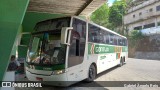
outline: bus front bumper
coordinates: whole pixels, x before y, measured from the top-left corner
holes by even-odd
[[[67,76],[67,74],[65,73],[57,75],[41,75],[33,74],[30,72],[26,70],[26,75],[28,79],[28,80],[33,81],[41,81],[41,83],[46,85],[61,86],[68,86],[72,84],[72,82],[69,82]]]

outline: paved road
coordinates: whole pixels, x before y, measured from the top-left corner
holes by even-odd
[[[129,58],[127,62],[124,66],[120,67],[115,67],[100,74],[99,74],[95,80],[96,81],[160,81],[160,61],[156,60],[149,60],[137,59]],[[142,87],[110,87],[79,87],[82,86],[88,86],[91,84],[83,82],[76,83],[78,84],[72,85],[75,87],[61,88],[57,87],[39,88],[16,88],[16,90],[52,90],[71,90],[160,90],[160,85],[159,88],[155,87],[154,88],[148,87],[150,88]]]

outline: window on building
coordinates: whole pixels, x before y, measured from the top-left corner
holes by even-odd
[[[140,17],[142,14],[142,12],[140,12],[139,15]]]
[[[160,26],[160,22],[157,22],[157,25]]]
[[[150,12],[148,11],[150,10],[146,10],[146,13]]]
[[[149,12],[152,12],[153,10],[153,8],[151,8],[150,7]]]
[[[160,11],[160,5],[158,6],[156,6],[156,11]]]
[[[133,15],[133,18],[135,18],[135,15]]]
[[[133,28],[135,29],[133,30],[141,30],[142,28],[142,26],[138,26]]]
[[[155,27],[155,23],[151,23],[151,24],[144,25],[144,29],[148,28]]]

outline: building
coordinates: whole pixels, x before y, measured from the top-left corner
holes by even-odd
[[[158,32],[159,30],[160,32],[160,0],[133,0],[133,2],[131,2],[135,5],[130,6],[128,9],[127,13],[124,17],[124,24],[127,29],[127,30],[131,31],[132,30],[140,30],[147,34],[154,34]]]

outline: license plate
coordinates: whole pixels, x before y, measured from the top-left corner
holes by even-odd
[[[43,81],[43,78],[37,77],[36,76],[36,80],[41,81]]]

